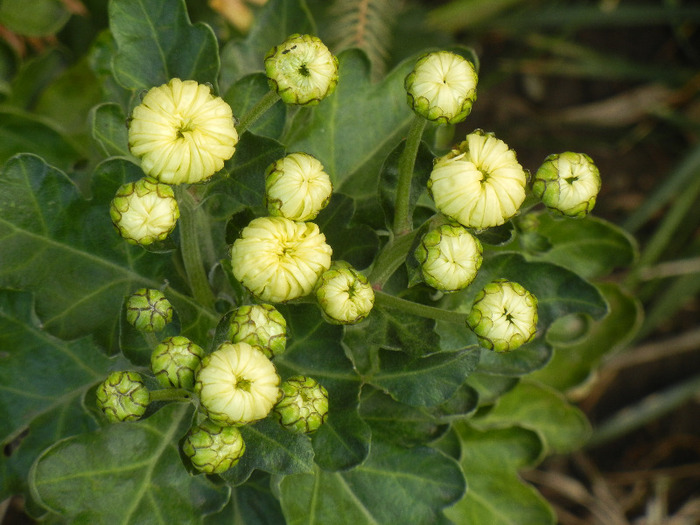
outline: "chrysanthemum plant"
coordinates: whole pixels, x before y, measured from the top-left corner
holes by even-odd
[[[53,138],[8,158],[0,174],[0,392],[2,498],[24,494],[29,513],[52,523],[375,523],[555,523],[552,509],[516,472],[536,466],[546,455],[570,452],[585,444],[589,423],[567,396],[584,384],[599,360],[635,329],[636,302],[605,276],[634,259],[635,246],[619,228],[589,215],[605,176],[585,152],[554,152],[538,166],[522,166],[506,135],[469,128],[469,114],[479,91],[477,57],[468,49],[431,50],[403,61],[379,83],[370,83],[367,57],[353,49],[334,55],[318,37],[305,1],[272,0],[259,13],[247,38],[221,42],[209,26],[191,23],[183,0],[111,0],[108,31],[95,39],[84,73],[98,88],[89,116],[90,145],[72,143],[52,127]],[[454,144],[440,144],[440,131],[460,123]]]

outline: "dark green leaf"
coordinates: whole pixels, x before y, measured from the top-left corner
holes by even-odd
[[[379,441],[373,441],[370,455],[362,465],[345,472],[327,472],[317,468],[314,473],[289,476],[281,480],[281,503],[288,525],[297,525],[315,523],[331,523],[338,525],[409,523],[417,525],[443,523],[442,509],[456,501],[464,494],[465,488],[464,476],[455,461],[432,449],[419,447],[408,450],[388,445]]]
[[[221,512],[204,518],[204,525],[279,525],[284,523],[284,519],[279,502],[272,493],[269,486],[270,484],[269,475],[264,475],[259,473],[252,476],[245,484],[232,489],[231,499]]]
[[[505,353],[498,353],[485,349],[481,348],[481,357],[478,368],[479,372],[496,375],[515,376],[521,376],[540,369],[547,364],[550,359],[552,354],[552,347],[540,338],[532,341],[511,352]]]
[[[92,433],[78,435],[59,442],[45,452],[34,466],[30,478],[32,494],[41,505],[65,518],[92,519],[92,523],[128,524],[139,523],[200,523],[203,515],[220,510],[229,497],[229,487],[216,487],[203,476],[191,476],[182,465],[178,442],[187,431],[192,421],[192,406],[185,404],[169,404],[147,419],[138,422],[114,424]]]
[[[267,79],[264,74],[251,74],[240,79],[226,91],[222,98],[230,105],[236,118],[240,119],[265,95],[270,91]],[[278,102],[265,112],[248,130],[253,133],[275,139],[279,139],[285,124],[287,109],[283,102]]]
[[[30,9],[24,0],[3,0],[0,4],[0,23],[12,32],[26,36],[37,37],[53,35],[63,27],[70,17],[70,13],[62,0],[33,0]]]
[[[129,156],[127,121],[122,108],[117,103],[106,103],[95,107],[91,113],[92,136],[100,145],[106,155]]]
[[[147,89],[167,83],[171,78],[189,79],[211,84],[216,89],[220,64],[216,37],[210,27],[201,23],[191,24],[184,0],[120,0],[109,3],[110,28],[118,46],[118,52],[113,58],[113,72],[117,81],[127,89]]]

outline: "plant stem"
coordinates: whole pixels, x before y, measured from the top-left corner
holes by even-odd
[[[280,98],[276,91],[271,90],[264,96],[241,118],[239,124],[235,127],[240,137],[260,116],[261,116],[279,100]]]
[[[399,159],[399,170],[396,194],[395,211],[393,225],[393,231],[396,235],[400,235],[412,230],[412,214],[410,208],[410,202],[411,186],[417,153],[420,145],[422,136],[427,120],[419,115],[415,115],[410,127],[405,144],[404,149]]]
[[[371,272],[369,279],[376,289],[381,289],[388,280],[398,268],[404,262],[410,248],[417,233],[417,229],[404,235],[393,238],[382,250],[379,254]]]
[[[178,389],[165,389],[155,390],[150,392],[150,401],[189,401],[193,398],[193,394],[187,390],[180,388]]]
[[[375,291],[375,303],[388,308],[400,310],[426,318],[445,321],[455,323],[460,323],[465,324],[468,314],[425,305],[394,296],[381,291]]]
[[[211,309],[214,305],[214,296],[208,281],[200,251],[198,221],[196,215],[201,212],[194,198],[184,186],[176,186],[175,191],[180,210],[180,246],[185,270],[193,296],[202,306]]]

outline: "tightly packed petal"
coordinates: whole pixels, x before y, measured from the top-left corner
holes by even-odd
[[[267,357],[271,358],[284,352],[286,348],[286,321],[280,312],[270,304],[261,304],[259,305],[245,305],[236,309],[230,319],[228,337],[231,342],[245,342],[262,350]]]
[[[273,410],[281,425],[293,432],[310,434],[314,432],[326,421],[328,413],[328,391],[314,379],[306,376],[295,376],[290,378],[281,385],[282,397]]]
[[[265,301],[272,302],[284,302],[307,295],[312,291],[320,275],[330,267],[332,250],[316,224],[309,222],[300,222],[278,217],[262,217],[254,219],[242,230],[240,238],[235,241],[231,250],[233,274],[252,294]]]
[[[280,380],[272,363],[260,350],[246,343],[224,343],[203,359],[196,376],[195,391],[199,396],[201,404],[210,419],[218,423],[229,425],[244,424],[265,418],[277,401],[280,394],[279,387]]]
[[[479,130],[468,135],[458,148],[436,161],[428,183],[428,188],[439,211],[466,227],[480,229],[501,225],[516,214],[524,199],[528,175],[518,162],[515,154],[505,143],[494,136]]]
[[[566,152],[560,154],[550,155],[536,173],[533,183],[533,193],[551,210],[559,214],[575,218],[585,217],[594,207],[598,193],[601,187],[601,180],[599,171],[590,157],[580,153]]]
[[[344,261],[336,261],[331,265],[330,269],[323,274],[317,283],[316,294],[317,299],[327,319],[333,324],[352,324],[360,322],[368,316],[373,307],[375,298],[373,289],[367,278],[356,270],[348,263]]]
[[[225,161],[233,156],[238,139],[230,106],[220,98],[211,94],[209,87],[191,80],[182,81],[176,78],[166,84],[150,89],[139,106],[134,109],[129,127],[129,144],[131,152],[141,159],[141,166],[146,174],[168,184],[195,183],[208,179],[223,167]]]

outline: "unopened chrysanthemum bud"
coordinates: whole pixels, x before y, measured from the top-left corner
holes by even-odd
[[[238,281],[260,299],[270,302],[284,302],[307,295],[312,291],[320,275],[330,267],[332,250],[315,223],[294,221],[281,217],[261,217],[253,220],[242,231],[240,237],[234,243],[231,250],[233,274]]]
[[[141,159],[141,166],[146,174],[168,184],[195,183],[208,179],[223,167],[225,161],[233,156],[238,139],[231,108],[224,100],[211,94],[209,86],[192,81],[174,78],[168,83],[149,90],[138,107],[134,109],[129,127],[128,138],[131,152]]]
[[[503,279],[499,279],[488,284],[477,296],[467,319],[467,323],[477,336],[482,345],[497,352],[507,352],[515,349],[534,338],[538,321],[537,304],[537,299],[520,284]]]
[[[110,205],[110,215],[113,223],[121,236],[131,244],[149,245],[156,241],[162,241],[172,232],[175,227],[180,214],[178,205],[171,187],[148,178],[144,178],[137,181],[125,184],[120,187]]]
[[[298,221],[306,221],[313,220],[328,203],[332,193],[332,185],[329,177],[320,161],[311,155],[304,153],[293,153],[273,163],[266,171],[265,192],[265,201],[270,215],[279,216]]]
[[[246,305],[238,307],[230,319],[230,325],[228,335],[230,341],[234,343],[243,342],[259,348],[267,357],[271,358],[284,352],[286,348],[286,321],[280,312],[270,304],[260,304],[258,305]]]
[[[117,371],[111,373],[107,378],[97,389],[96,394],[98,406],[109,420],[113,422],[132,421],[140,419],[145,412],[150,401],[150,394],[141,377],[137,372],[129,371]]]
[[[151,368],[158,382],[165,388],[180,388],[192,390],[194,386],[194,375],[206,352],[202,348],[184,336],[175,336],[164,339],[153,351],[151,357]]]
[[[173,313],[173,308],[168,300],[163,293],[158,290],[154,289],[141,288],[132,294],[126,301],[126,318],[129,323],[134,326],[137,330],[145,332],[158,332],[164,329],[165,326],[172,321]]]
[[[281,384],[282,397],[275,407],[274,411],[280,423],[288,430],[299,433],[313,433],[326,421],[328,412],[328,394],[325,388],[312,378],[304,376],[294,376]]]
[[[436,160],[428,184],[428,188],[439,211],[468,228],[483,229],[503,224],[516,214],[524,199],[528,175],[518,162],[515,154],[504,142],[491,135],[479,130],[467,135],[465,141],[446,155]]]
[[[189,457],[194,467],[207,474],[221,474],[235,465],[243,455],[245,451],[245,444],[240,432],[236,427],[227,425],[223,426],[209,420],[205,420],[198,425],[190,429],[182,445],[183,452]]]
[[[199,395],[201,404],[210,419],[218,423],[229,425],[244,424],[265,418],[278,400],[280,392],[279,387],[280,379],[273,364],[259,349],[243,342],[238,343],[224,343],[202,360],[201,366],[196,375],[195,392]]]
[[[374,292],[367,278],[345,261],[334,261],[328,271],[323,273],[317,284],[315,292],[318,301],[327,319],[332,323],[345,324],[353,324],[359,322],[368,316],[374,304]]]
[[[338,81],[338,60],[316,36],[293,34],[286,41],[270,50],[265,57],[265,69],[271,88],[277,92],[285,103],[290,104],[311,106],[316,104],[334,91]]]
[[[599,170],[588,155],[579,153],[566,152],[548,156],[543,164],[536,173],[533,183],[533,192],[550,210],[569,217],[578,218],[586,216],[593,208],[596,202],[597,195],[601,187],[601,181]]]
[[[414,111],[428,120],[444,124],[453,124],[463,121],[469,114],[476,97],[476,89],[478,77],[473,65],[460,55],[446,51],[439,51],[426,54],[421,57],[406,78],[404,83],[409,104]]]
[[[460,290],[469,285],[475,277],[482,263],[482,244],[462,226],[445,224],[426,233],[415,251],[415,257],[420,264],[423,277],[427,284],[440,291],[449,292]]]

